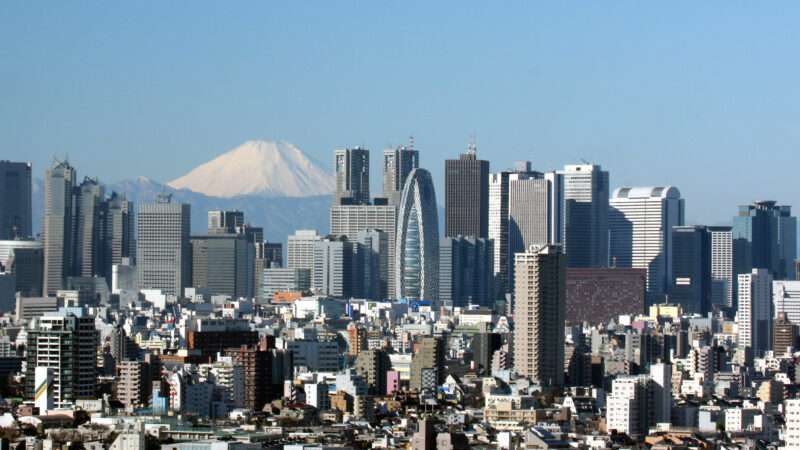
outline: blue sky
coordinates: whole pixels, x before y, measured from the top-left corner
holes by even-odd
[[[293,142],[330,168],[333,148],[360,144],[372,149],[375,163],[385,145],[403,143],[413,134],[425,165],[441,187],[444,158],[457,156],[475,134],[479,155],[490,159],[494,170],[520,159],[531,159],[537,169],[551,169],[586,158],[611,170],[611,186],[669,184],[678,186],[687,200],[687,217],[691,222],[723,223],[736,212],[736,204],[767,198],[793,204],[798,198],[797,177],[800,149],[800,2],[553,2],[549,4],[534,2],[138,2],[4,2],[0,7],[0,159],[31,160],[39,177],[53,155],[68,155],[81,174],[112,181],[142,175],[167,181],[250,138],[280,139]],[[378,164],[374,164],[375,191],[379,185]]]

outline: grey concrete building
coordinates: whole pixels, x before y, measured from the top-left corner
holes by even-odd
[[[183,289],[189,285],[191,277],[190,216],[190,204],[173,203],[170,195],[161,195],[155,203],[142,204],[137,214],[137,269],[140,289],[160,289],[164,294],[183,295]]]

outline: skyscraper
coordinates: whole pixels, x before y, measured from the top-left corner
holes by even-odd
[[[358,264],[362,269],[362,276],[356,280],[357,290],[361,296],[368,299],[383,300],[387,292],[387,284],[389,276],[388,233],[380,230],[365,229],[356,234]]]
[[[672,227],[684,224],[684,202],[677,187],[667,187],[622,187],[615,190],[610,200],[609,219],[609,234],[610,264],[615,267],[642,268],[647,269],[648,304],[663,301],[669,281],[672,277]]]
[[[2,160],[0,164],[0,240],[8,240],[16,238],[27,238],[33,236],[32,223],[32,186],[31,163],[15,162]]]
[[[564,329],[566,313],[565,309],[566,293],[566,264],[565,257],[559,245],[547,245],[543,246],[531,246],[527,252],[515,254],[515,301],[513,309],[514,327],[514,365],[519,374],[545,385],[563,386],[564,377],[565,339]]]
[[[112,192],[106,203],[104,210],[105,214],[105,222],[103,226],[104,235],[102,244],[104,253],[103,260],[104,267],[102,273],[110,284],[113,265],[121,265],[123,258],[135,257],[134,218],[133,202],[128,200],[125,195]]]
[[[477,159],[475,146],[471,145],[466,153],[462,153],[458,160],[445,160],[445,236],[452,237],[461,235],[482,238],[488,238],[489,186],[489,161]]]
[[[213,295],[227,295],[234,299],[253,296],[252,281],[248,275],[252,269],[249,250],[251,245],[244,234],[224,233],[218,233],[191,237],[192,279],[192,287],[203,289]]]
[[[741,351],[751,350],[754,357],[760,357],[772,347],[772,313],[771,309],[772,295],[772,276],[767,269],[755,268],[749,274],[738,274],[738,306],[736,320],[738,327],[737,345]]]
[[[395,289],[397,298],[407,298],[424,299],[438,301],[439,265],[439,249],[438,216],[434,187],[430,173],[424,169],[413,169],[406,182],[399,209],[397,223],[395,261]]]
[[[779,205],[774,201],[760,201],[749,205],[740,206],[738,214],[733,220],[734,271],[736,274],[747,273],[754,268],[765,268],[769,270],[775,279],[795,279],[794,262],[797,257],[797,218],[791,215],[791,206]]]
[[[407,178],[411,171],[419,167],[419,152],[411,146],[400,146],[395,148],[385,149],[383,155],[383,194],[387,199],[390,205],[398,205],[401,199],[403,187]]]
[[[369,204],[370,200],[369,175],[369,150],[357,147],[352,149],[340,149],[335,151],[336,191],[334,195],[334,205],[351,204]]]
[[[102,240],[105,236],[103,225],[105,221],[104,201],[105,193],[103,187],[96,178],[86,177],[76,189],[75,202],[75,239],[73,263],[74,267],[71,275],[85,277],[90,277],[100,274],[105,268],[102,262]]]
[[[514,170],[508,170],[490,174],[489,179],[489,221],[488,238],[493,241],[493,266],[495,297],[499,299],[512,290],[509,284],[510,276],[509,266],[513,264],[513,256],[509,251],[509,180],[513,174],[532,174],[529,161],[518,161]]]
[[[137,214],[137,268],[140,289],[160,289],[164,294],[183,295],[183,289],[189,285],[191,276],[190,228],[190,205],[186,204],[173,203],[170,195],[160,195],[155,203],[142,204]]]
[[[493,306],[492,273],[493,242],[487,239],[471,237],[458,236],[445,238],[440,241],[440,280],[439,292],[440,302],[444,305],[458,307],[465,307],[470,304],[474,305]]]
[[[335,205],[330,208],[330,229],[332,234],[338,236],[345,236],[352,241],[359,241],[359,233],[368,230],[378,230],[386,233],[387,244],[386,259],[386,273],[381,275],[387,277],[381,281],[381,290],[378,297],[389,298],[395,295],[395,254],[396,248],[397,214],[398,207],[394,205],[380,204],[371,204],[369,205]]]
[[[43,223],[44,265],[44,281],[43,294],[53,296],[56,292],[64,287],[65,278],[71,274],[73,251],[73,193],[76,181],[76,174],[74,168],[67,162],[55,161],[52,167],[46,171],[45,178],[44,209]]]
[[[288,236],[287,249],[287,268],[294,269],[298,268],[312,270],[314,258],[314,243],[322,239],[316,230],[296,230],[294,235]]]
[[[356,280],[361,279],[357,265],[355,244],[342,237],[329,237],[314,243],[314,264],[312,274],[312,290],[315,294],[341,298],[348,298],[356,296]]]
[[[672,275],[669,288],[670,302],[680,304],[684,312],[705,315],[711,310],[710,300],[711,296],[711,238],[708,229],[703,226],[677,226],[672,228]]]
[[[607,171],[603,171],[599,165],[587,164],[579,165],[566,165],[563,171],[564,195],[565,206],[564,235],[564,245],[569,267],[606,267],[608,263],[608,218],[609,196],[609,175]]]
[[[712,226],[707,228],[710,235],[711,255],[711,305],[719,305],[729,307],[734,307],[733,296],[734,287],[733,268],[733,252],[731,227],[727,226]]]

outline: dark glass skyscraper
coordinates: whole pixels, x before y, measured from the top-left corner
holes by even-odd
[[[733,220],[733,236],[734,270],[735,274],[749,273],[753,268],[763,268],[768,269],[775,279],[795,279],[794,262],[797,256],[797,218],[791,215],[791,207],[786,205],[779,205],[774,201],[760,201],[752,204],[739,207],[739,213]]]
[[[563,171],[564,205],[564,245],[569,267],[608,267],[608,221],[609,199],[609,173],[602,170],[599,165],[582,164],[580,165],[567,165]]]
[[[353,149],[341,149],[335,151],[336,188],[334,202],[335,205],[349,204],[370,204],[369,173],[369,150],[357,147]]]
[[[74,168],[67,162],[56,161],[51,168],[46,171],[45,178],[44,209],[43,223],[44,231],[43,237],[44,255],[43,294],[47,296],[55,295],[56,291],[63,288],[65,279],[70,273],[72,267],[73,247],[73,193],[76,181],[76,174]]]
[[[7,240],[17,238],[26,238],[32,236],[31,177],[31,163],[0,161],[0,240]]]
[[[383,194],[388,200],[389,204],[396,205],[400,202],[404,185],[407,178],[410,173],[419,166],[419,152],[412,147],[401,146],[384,150],[383,159]]]
[[[670,302],[680,304],[686,313],[697,313],[705,316],[711,309],[711,236],[708,229],[704,226],[675,226],[672,231],[672,278],[669,282],[669,288]]]
[[[493,242],[487,239],[460,236],[443,238],[440,245],[440,284],[439,289],[440,301],[445,305],[457,307],[463,307],[470,305],[492,306],[493,297],[492,280]]]
[[[477,159],[475,146],[470,146],[468,151],[460,155],[459,160],[445,160],[445,236],[452,237],[461,235],[488,238],[489,196],[489,161]]]

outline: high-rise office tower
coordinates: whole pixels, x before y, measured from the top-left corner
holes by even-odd
[[[386,233],[387,244],[386,259],[382,264],[386,263],[386,273],[381,274],[383,278],[381,284],[380,298],[389,298],[395,296],[395,259],[397,224],[397,206],[385,204],[373,204],[369,205],[335,205],[330,208],[330,229],[332,234],[338,236],[345,236],[351,241],[355,242],[359,241],[359,233],[368,230],[378,230]]]
[[[287,249],[287,268],[294,269],[298,268],[312,270],[314,261],[314,243],[323,239],[316,230],[296,230],[294,235],[288,236]]]
[[[669,288],[670,302],[680,304],[686,313],[694,313],[706,316],[711,309],[710,301],[711,295],[711,236],[706,226],[677,226],[672,228],[672,275]]]
[[[411,365],[411,370],[410,389],[420,391],[424,389],[434,389],[444,382],[446,376],[444,363],[445,359],[445,344],[440,337],[423,337],[420,340],[414,353]]]
[[[579,165],[566,165],[563,171],[564,197],[564,245],[569,267],[606,267],[608,263],[608,217],[609,195],[609,173],[602,170],[599,165],[587,164]]]
[[[509,271],[509,266],[513,266],[513,256],[509,251],[509,180],[513,174],[532,174],[529,161],[517,161],[515,169],[489,174],[489,219],[488,238],[493,241],[493,267],[495,296],[499,299],[512,290],[508,283],[510,278]]]
[[[788,319],[793,323],[800,326],[800,281],[794,280],[774,280],[772,288],[773,296],[773,317],[777,317],[780,313],[785,313]]]
[[[210,234],[227,233],[234,234],[238,232],[239,227],[244,226],[244,212],[235,210],[230,211],[220,210],[208,211],[208,231]]]
[[[772,277],[768,269],[754,268],[749,274],[738,274],[738,306],[736,320],[738,327],[737,344],[741,351],[751,350],[754,357],[759,357],[772,347],[772,312],[771,308],[772,298]]]
[[[104,267],[101,272],[110,284],[113,266],[121,264],[124,258],[130,258],[135,256],[134,219],[133,202],[128,200],[125,195],[112,192],[110,197],[106,200],[104,208],[105,216],[105,222],[102,228],[105,234],[102,239],[103,255],[102,259]]]
[[[408,176],[412,170],[419,167],[419,152],[411,146],[401,146],[384,150],[383,157],[383,194],[387,199],[390,205],[398,205],[401,199],[403,187]]]
[[[32,223],[32,188],[31,163],[4,161],[0,163],[0,240],[8,240],[18,238],[27,238],[33,236]]]
[[[477,159],[475,145],[470,145],[468,151],[460,155],[458,160],[445,160],[445,236],[452,237],[461,235],[482,238],[488,238],[489,186],[489,161]]]
[[[13,274],[15,279],[15,291],[20,292],[23,297],[41,297],[43,284],[44,251],[42,242],[31,239],[17,239],[6,241],[0,241],[0,265]]]
[[[36,368],[42,367],[51,368],[53,400],[56,407],[66,407],[74,404],[77,399],[96,399],[97,375],[97,346],[99,342],[99,334],[95,327],[95,318],[63,312],[46,315],[38,319],[31,329],[27,331],[27,359],[26,398],[34,398],[36,388],[34,375]]]
[[[396,298],[411,298],[438,301],[439,265],[439,248],[438,215],[434,186],[430,173],[424,169],[414,169],[407,179],[399,208],[396,232],[395,269],[394,273]]]
[[[463,307],[470,305],[493,306],[492,274],[493,242],[487,239],[471,237],[458,236],[445,238],[440,241],[440,261],[439,268],[440,274],[439,297],[441,303],[446,306]]]
[[[733,296],[734,287],[733,268],[733,252],[731,227],[727,226],[711,226],[707,228],[710,236],[711,256],[711,305],[719,305],[729,307],[734,307]]]
[[[164,294],[183,295],[184,288],[189,286],[191,275],[190,222],[190,205],[171,202],[171,195],[160,195],[154,203],[141,204],[137,216],[137,229],[138,233],[136,262],[140,289],[160,289]]]
[[[684,224],[684,202],[677,187],[622,187],[615,190],[610,201],[608,226],[609,230],[610,263],[614,267],[647,269],[648,304],[662,302],[667,291],[668,282],[672,277],[672,227]]]
[[[355,281],[358,285],[356,289],[363,298],[378,300],[383,300],[386,292],[389,273],[388,268],[388,234],[380,230],[365,229],[356,234],[358,266],[362,268],[362,276]]]
[[[46,171],[45,182],[43,227],[44,261],[44,284],[43,291],[45,295],[52,296],[59,290],[63,289],[65,278],[71,274],[73,251],[73,217],[74,213],[73,196],[76,180],[76,174],[74,168],[67,162],[56,161],[51,168]]]
[[[312,290],[315,294],[339,298],[348,298],[358,296],[356,292],[356,280],[361,279],[356,258],[356,245],[343,237],[329,237],[314,243],[314,262],[312,280]]]
[[[369,175],[369,150],[357,147],[352,149],[340,149],[335,151],[336,191],[334,195],[334,205],[351,204],[369,204],[370,200]]]
[[[514,325],[514,365],[518,373],[544,385],[563,385],[564,377],[565,339],[566,261],[560,245],[546,245],[544,246],[533,246],[526,252],[515,254],[515,301],[513,309]]]
[[[794,262],[797,257],[797,218],[791,215],[791,206],[779,205],[774,201],[760,201],[749,205],[740,206],[738,215],[733,219],[734,274],[749,273],[752,268],[765,268],[769,270],[775,279],[795,279]]]
[[[91,277],[99,274],[104,268],[102,264],[102,239],[105,235],[103,225],[105,221],[104,202],[105,193],[103,187],[96,178],[86,177],[76,189],[75,202],[75,239],[73,263],[74,267],[72,275],[84,277]]]
[[[266,298],[265,294],[262,290],[264,278],[264,271],[273,268],[283,268],[282,243],[273,243],[261,241],[257,241],[252,244],[255,250],[254,254],[253,271],[253,285],[252,289],[253,295],[257,298],[262,299]]]
[[[192,279],[192,287],[205,290],[211,295],[227,295],[234,299],[253,296],[252,279],[248,275],[252,269],[250,257],[251,244],[243,234],[220,233],[191,237]]]

